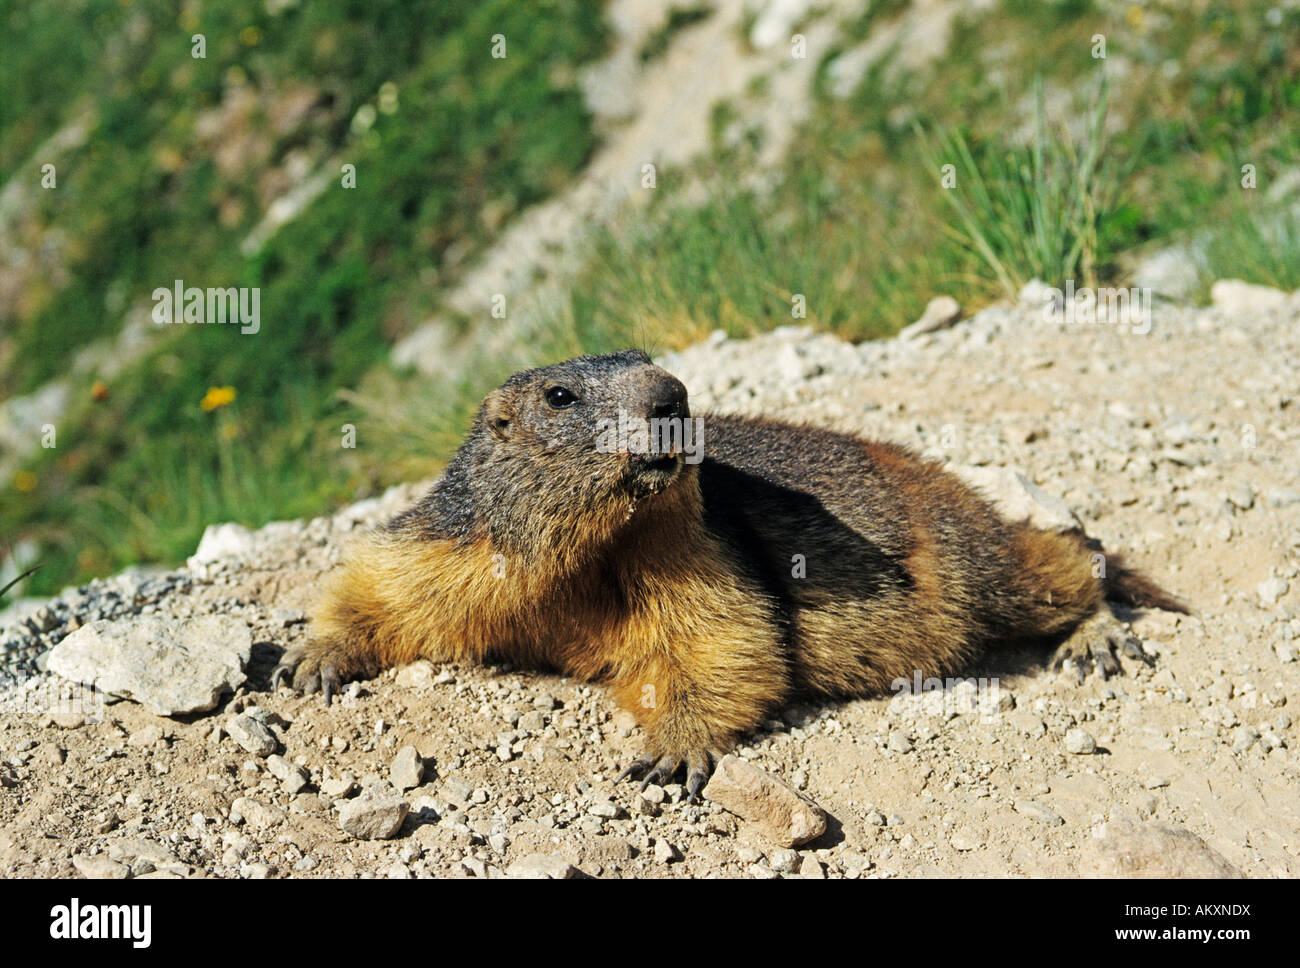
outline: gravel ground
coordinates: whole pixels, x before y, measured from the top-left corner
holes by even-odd
[[[229,525],[211,531],[185,570],[133,572],[63,593],[0,634],[4,674],[19,683],[0,693],[0,876],[617,876],[861,877],[1078,875],[1104,824],[1159,822],[1191,832],[1247,877],[1300,875],[1300,803],[1293,717],[1300,691],[1300,423],[1294,383],[1300,368],[1300,296],[1220,285],[1210,308],[1157,305],[1146,334],[1117,323],[1053,324],[1032,304],[994,306],[939,332],[856,346],[793,327],[741,342],[717,337],[660,361],[688,383],[694,411],[732,411],[814,422],[900,442],[965,467],[1012,467],[1066,503],[1106,548],[1119,550],[1195,607],[1194,617],[1154,611],[1123,614],[1159,659],[1153,669],[1124,660],[1124,677],[1049,673],[1035,652],[999,652],[971,673],[986,681],[926,695],[788,706],[741,746],[739,756],[799,789],[830,815],[826,834],[796,850],[780,846],[715,803],[685,804],[678,785],[639,793],[613,780],[639,749],[639,729],[593,685],[507,668],[415,665],[351,687],[336,705],[265,689],[279,651],[300,639],[313,592],[349,534],[409,503],[421,487],[408,486],[330,518],[277,524],[254,533]],[[87,621],[147,614],[178,618],[215,613],[245,620],[253,634],[246,684],[214,711],[164,718],[129,700],[108,704],[39,669],[50,646]]]

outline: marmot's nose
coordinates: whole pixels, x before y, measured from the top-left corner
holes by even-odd
[[[648,405],[648,415],[650,419],[681,418],[689,416],[687,404],[687,394],[685,386],[675,378],[667,377],[656,384],[650,391]]]

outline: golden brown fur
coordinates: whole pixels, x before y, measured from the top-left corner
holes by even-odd
[[[581,359],[518,375],[485,401],[474,430],[446,473],[422,503],[358,542],[321,600],[308,646],[289,655],[276,675],[292,673],[299,688],[330,687],[423,657],[439,662],[502,659],[608,683],[614,698],[644,725],[648,749],[633,773],[662,781],[685,760],[692,794],[698,793],[710,762],[796,691],[845,696],[886,693],[895,681],[947,676],[1000,641],[1068,636],[1062,653],[1117,672],[1112,647],[1145,657],[1105,607],[1106,592],[1172,608],[1179,604],[1118,563],[1106,575],[1085,539],[1003,521],[985,500],[940,467],[896,446],[768,421],[708,416],[704,462],[694,467],[674,455],[651,464],[635,453],[602,453],[592,443],[597,422],[619,408],[687,418],[684,388],[639,353]],[[575,400],[558,408],[547,403],[557,386]]]

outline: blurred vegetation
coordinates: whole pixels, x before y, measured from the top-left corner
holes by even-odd
[[[256,525],[278,517],[308,515],[369,490],[380,470],[339,445],[342,425],[356,416],[336,395],[385,358],[392,339],[423,321],[453,244],[464,257],[487,242],[510,213],[549,195],[579,170],[595,145],[588,115],[572,82],[574,67],[602,53],[606,38],[596,0],[522,4],[493,0],[469,4],[413,3],[402,0],[315,0],[270,17],[263,0],[203,4],[201,17],[177,13],[173,2],[88,3],[86,20],[25,0],[5,8],[5,35],[25,38],[3,58],[6,122],[0,153],[7,176],[84,101],[92,103],[99,122],[84,147],[60,159],[58,190],[38,193],[39,217],[73,241],[69,286],[51,292],[8,336],[18,344],[0,384],[5,395],[28,391],[65,369],[76,348],[114,333],[125,314],[110,309],[116,292],[137,303],[161,285],[261,287],[261,329],[253,336],[229,326],[168,327],[157,350],[94,395],[89,388],[61,424],[58,449],[41,452],[22,491],[10,487],[0,510],[0,535],[37,533],[47,562],[29,592],[140,560],[174,561],[191,552],[204,525],[229,518]],[[256,176],[298,147],[336,166],[325,193],[251,256],[239,248],[259,217]],[[242,85],[269,95],[306,86],[317,105],[309,121],[282,135],[261,111],[231,118],[220,136],[245,141],[255,162],[222,175],[195,130],[204,112],[220,112]],[[208,413],[198,405],[213,384],[235,387],[236,400]],[[342,188],[341,163],[356,165],[356,188]],[[191,35],[206,36],[206,59],[191,58]],[[508,37],[505,59],[488,56],[495,34]],[[49,56],[55,46],[75,52],[70,59]]]
[[[150,357],[85,397],[60,429],[60,446],[32,463],[26,491],[9,487],[0,510],[0,536],[37,538],[48,565],[31,582],[35,592],[137,561],[177,561],[192,550],[205,524],[302,516],[435,469],[457,443],[479,398],[510,368],[504,359],[475,359],[438,385],[384,366],[390,344],[436,308],[436,294],[522,207],[552,194],[579,170],[595,144],[573,73],[607,42],[596,0],[524,4],[487,0],[471,5],[316,0],[269,16],[263,0],[206,5],[199,25],[167,3],[82,1],[75,22],[53,5],[13,0],[0,19],[24,43],[1,64],[0,170],[7,180],[60,125],[88,106],[100,120],[90,140],[60,164],[60,190],[40,195],[40,218],[63,228],[74,258],[69,285],[35,294],[16,331],[16,364],[0,370],[0,394],[20,393],[65,370],[72,349],[121,325],[123,306],[170,282],[262,287],[262,333],[242,337],[234,327],[173,327]],[[532,363],[632,344],[655,351],[684,345],[719,327],[738,337],[794,321],[859,339],[889,334],[917,317],[932,295],[950,293],[971,312],[1031,279],[1122,284],[1136,254],[1178,243],[1196,254],[1204,286],[1219,276],[1300,288],[1300,238],[1294,205],[1269,202],[1264,193],[1300,158],[1299,12],[1252,0],[1105,8],[1083,0],[1010,0],[953,26],[951,48],[932,69],[909,71],[896,51],[877,60],[847,98],[829,93],[835,56],[907,10],[907,0],[887,0],[846,26],[846,43],[822,59],[815,106],[779,172],[755,175],[762,134],[745,128],[743,103],[716,106],[712,155],[689,171],[662,171],[650,203],[596,234],[583,266],[526,347]],[[272,95],[299,84],[320,93],[310,118],[285,134],[255,115],[271,164],[298,151],[357,166],[357,188],[332,187],[255,254],[243,256],[238,245],[258,221],[261,162],[239,178],[220,171],[194,131],[201,118],[226,104],[241,84]],[[651,59],[705,8],[686,5],[643,56]],[[209,387],[231,385],[236,398],[208,412],[198,407]],[[484,56],[497,32],[510,38],[505,62]],[[208,60],[190,58],[190,34],[208,35]],[[339,447],[342,423],[358,424],[357,450]],[[957,191],[939,186],[944,163],[957,166]],[[791,319],[794,294],[807,296],[807,319]],[[1258,189],[1240,187],[1245,164],[1257,170]],[[1107,59],[1090,55],[1096,33],[1107,37]]]

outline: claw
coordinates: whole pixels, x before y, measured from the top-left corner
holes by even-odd
[[[1121,645],[1122,650],[1125,655],[1138,660],[1149,666],[1155,666],[1155,658],[1144,650],[1140,640],[1135,637],[1130,636],[1125,638]]]
[[[632,762],[619,776],[616,782],[621,782],[628,779],[637,780],[642,778],[649,769],[653,766],[656,761],[656,757],[649,755],[645,755]]]
[[[1111,652],[1109,641],[1092,646],[1091,653],[1104,681],[1113,676],[1122,674],[1122,669]]]
[[[340,677],[334,665],[330,664],[321,667],[319,674],[324,702],[326,706],[330,705],[333,696],[341,691]]]
[[[293,668],[282,663],[275,667],[272,673],[270,683],[271,691],[273,692],[279,689],[282,685],[290,685]]]
[[[1095,666],[1104,680],[1113,676],[1124,675],[1124,670],[1118,659],[1119,653],[1139,660],[1151,667],[1155,665],[1155,659],[1143,649],[1140,640],[1126,631],[1107,610],[1098,613],[1079,626],[1070,639],[1059,648],[1051,666],[1058,671],[1064,669],[1067,662],[1072,661],[1078,666],[1077,679],[1081,684],[1089,666]]]
[[[657,755],[644,755],[629,765],[618,777],[618,782],[629,779],[640,780],[640,789],[644,790],[651,784],[666,785],[685,763],[687,802],[700,803],[701,793],[713,770],[713,758],[707,750],[689,752],[685,757],[673,754]]]
[[[651,784],[664,785],[672,778],[680,765],[681,761],[678,757],[668,753],[660,759],[643,779],[639,789],[643,790]]]

